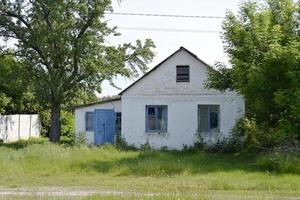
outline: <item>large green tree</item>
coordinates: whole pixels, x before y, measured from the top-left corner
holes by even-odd
[[[30,73],[35,83],[35,88],[40,100],[50,104],[51,108],[51,128],[49,137],[51,142],[58,142],[60,138],[60,110],[63,103],[72,99],[80,89],[85,88],[92,90],[100,90],[100,85],[103,80],[108,80],[112,83],[113,78],[117,75],[121,75],[129,77],[147,69],[147,63],[152,60],[153,56],[151,49],[154,45],[152,41],[148,39],[143,43],[137,39],[135,46],[129,43],[117,46],[111,46],[106,40],[107,36],[118,36],[116,29],[109,27],[103,17],[105,11],[112,9],[110,0],[63,0],[59,1],[45,0],[1,0],[0,7],[0,35],[6,39],[12,39],[16,42],[15,55],[26,64],[27,69]]]
[[[51,115],[50,117],[51,110],[49,110],[49,102],[45,102],[43,103],[39,101],[35,92],[33,82],[30,78],[30,74],[27,74],[26,66],[22,62],[18,62],[12,55],[0,55],[0,114],[21,114],[38,113],[40,116],[42,127],[41,133],[45,136],[49,136],[50,129],[51,125]],[[82,104],[94,102],[99,100],[96,96],[93,90],[86,89],[82,89],[77,92],[75,97],[71,101],[67,101],[61,106],[62,110],[61,119],[61,135],[68,139],[69,141],[73,141],[75,137],[74,128],[74,117],[72,113],[73,109],[72,106]]]
[[[240,11],[237,16],[230,12],[227,13],[226,19],[223,24],[224,31],[222,36],[224,43],[225,50],[229,57],[232,67],[228,68],[224,65],[217,65],[218,71],[211,71],[208,86],[222,90],[229,89],[234,89],[244,96],[246,100],[247,116],[255,120],[258,126],[267,131],[263,134],[272,134],[279,133],[275,137],[284,137],[292,140],[300,136],[300,29],[300,4],[291,0],[266,0],[259,3],[251,1],[245,3],[240,7]]]

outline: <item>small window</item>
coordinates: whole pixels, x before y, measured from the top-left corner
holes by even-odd
[[[93,112],[86,112],[85,117],[85,130],[88,131],[93,131]]]
[[[164,131],[165,133],[167,130],[167,106],[165,105],[161,106],[146,106],[146,132]]]
[[[190,73],[189,66],[177,66],[176,69],[176,81],[179,82],[189,82],[190,80]]]
[[[199,105],[198,108],[198,130],[201,132],[219,132],[220,130],[220,106],[218,105]]]
[[[116,129],[117,131],[121,131],[121,112],[117,112],[116,115]]]

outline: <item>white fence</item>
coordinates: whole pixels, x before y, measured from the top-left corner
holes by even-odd
[[[13,142],[17,141],[21,139],[27,139],[31,137],[36,137],[40,136],[40,123],[38,115],[20,114],[22,115],[0,115],[0,140],[3,140],[3,142]]]

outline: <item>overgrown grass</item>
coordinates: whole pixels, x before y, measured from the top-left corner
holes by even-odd
[[[258,166],[269,171],[275,171],[279,173],[287,173],[296,174],[300,175],[300,151],[291,151],[287,152],[279,151],[274,151],[274,152],[259,156],[256,162]]]
[[[110,189],[121,191],[144,192],[163,194],[177,194],[181,195],[191,193],[215,193],[212,191],[227,191],[240,194],[245,192],[260,193],[281,193],[293,195],[300,195],[299,154],[289,154],[289,159],[278,160],[281,166],[291,162],[287,168],[279,167],[271,167],[267,159],[272,159],[272,155],[234,154],[217,154],[201,152],[151,151],[121,151],[111,146],[96,147],[55,145],[44,141],[37,144],[23,142],[23,145],[0,145],[0,187],[13,187],[62,186],[66,187],[79,186],[85,188]]]

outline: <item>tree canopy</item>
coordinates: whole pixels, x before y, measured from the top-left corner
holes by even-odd
[[[60,114],[61,106],[64,102],[72,100],[80,90],[84,89],[101,91],[101,82],[108,79],[113,85],[113,78],[118,75],[130,77],[146,70],[147,66],[154,56],[151,50],[154,46],[153,42],[149,38],[144,42],[137,40],[135,44],[127,43],[122,45],[114,46],[110,45],[105,39],[109,36],[117,36],[119,35],[115,27],[111,28],[104,19],[104,11],[108,10],[112,10],[110,0],[93,0],[89,1],[73,0],[56,1],[40,0],[26,1],[20,0],[14,1],[2,0],[0,4],[0,36],[7,40],[13,39],[16,43],[14,50],[14,55],[24,64],[34,83],[34,89],[40,101],[50,105],[51,109],[51,120],[50,141],[54,142],[58,142],[60,137]],[[8,48],[7,46],[1,49],[4,53]]]
[[[15,60],[13,56],[6,56],[2,55],[0,58],[0,114],[9,114],[20,113],[18,114],[27,113],[31,113],[36,112],[39,108],[37,101],[33,92],[32,84],[26,75],[25,67],[22,63]]]
[[[224,31],[222,36],[225,50],[229,57],[232,67],[229,68],[224,65],[217,65],[218,72],[212,71],[209,73],[210,77],[207,86],[223,90],[228,89],[235,90],[244,96],[246,101],[247,117],[253,119],[257,125],[263,129],[266,136],[269,133],[272,139],[278,138],[282,138],[294,141],[295,138],[300,139],[300,50],[300,3],[289,0],[267,0],[261,3],[250,1],[245,3],[240,7],[240,11],[237,16],[230,12],[227,13],[226,19],[223,24]]]

